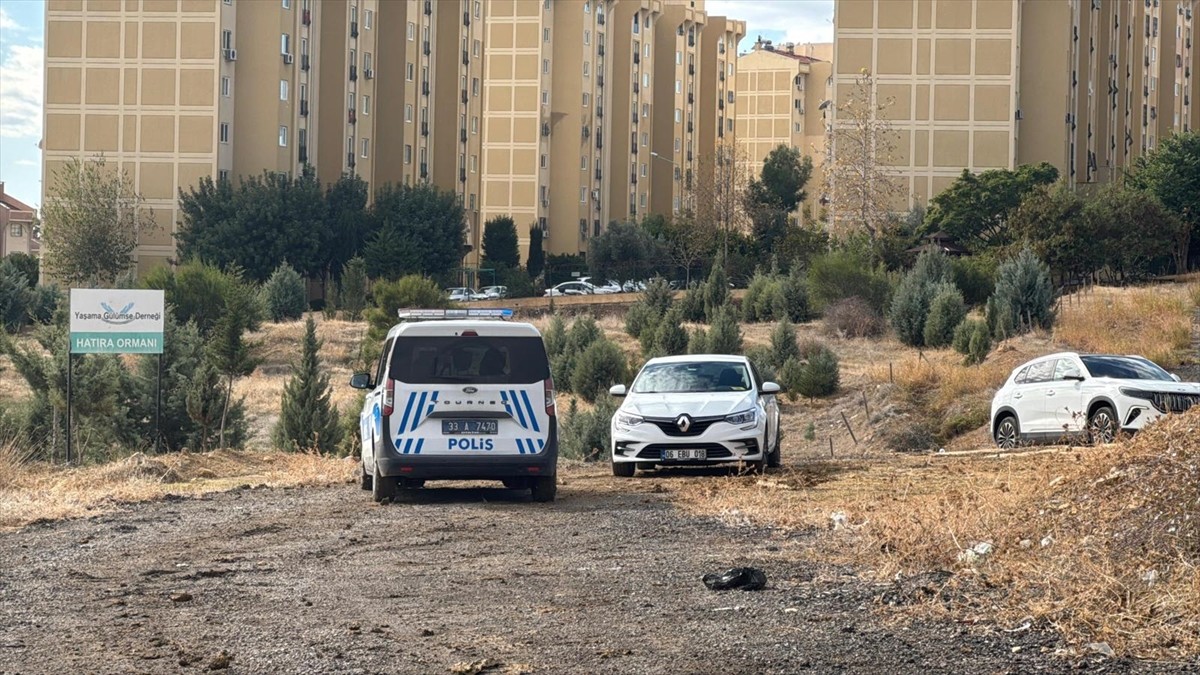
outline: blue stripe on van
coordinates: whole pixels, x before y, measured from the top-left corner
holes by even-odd
[[[409,392],[408,400],[398,429],[399,432],[404,433],[407,429],[407,424],[414,401],[416,397],[415,392]]]
[[[520,393],[523,401],[528,411],[529,417],[535,433],[540,433],[540,429],[536,417],[535,412],[532,406],[527,392],[523,390]]]
[[[517,438],[515,440],[519,454],[525,454],[525,449],[523,439]]]
[[[417,427],[423,419],[422,411],[425,407],[426,399],[428,395],[428,392],[422,392],[413,417],[411,427],[409,431],[415,431]]]
[[[420,454],[425,438],[418,438],[416,444],[414,454]]]
[[[528,425],[525,418],[525,414],[514,391],[510,391],[509,395],[514,404],[513,406],[516,410],[519,425],[524,429],[528,429]]]

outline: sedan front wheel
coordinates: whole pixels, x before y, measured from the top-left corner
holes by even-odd
[[[1019,427],[1016,418],[1009,414],[1001,419],[995,428],[994,439],[997,445],[1001,449],[1014,449],[1018,447],[1020,439]]]
[[[1115,413],[1111,407],[1105,405],[1097,408],[1089,418],[1089,434],[1093,443],[1102,444],[1112,443],[1116,438],[1118,430]]]

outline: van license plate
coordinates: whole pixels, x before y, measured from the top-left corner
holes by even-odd
[[[443,435],[496,435],[498,432],[498,421],[493,419],[451,419],[442,421],[442,429]]]
[[[706,449],[702,448],[670,448],[662,450],[662,460],[666,461],[681,460],[707,460],[707,454]]]

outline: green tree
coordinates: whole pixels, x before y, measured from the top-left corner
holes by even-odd
[[[667,356],[683,354],[687,353],[689,338],[688,332],[681,324],[681,310],[677,307],[667,312],[658,323],[655,333],[653,351],[646,356]]]
[[[29,305],[32,301],[33,291],[29,286],[24,272],[6,258],[0,261],[0,330],[15,332],[27,322]]]
[[[300,363],[293,367],[292,377],[286,385],[282,396],[280,420],[274,434],[275,447],[286,450],[298,450],[313,449],[323,454],[333,453],[341,441],[343,430],[339,423],[338,411],[331,401],[331,391],[328,372],[322,369],[318,356],[322,342],[317,339],[315,322],[310,316],[306,322]]]
[[[832,350],[827,347],[821,345],[812,351],[798,375],[794,376],[795,381],[793,386],[796,393],[809,398],[817,398],[831,395],[836,392],[840,383],[840,369],[837,357]],[[784,373],[788,370],[785,363]]]
[[[891,299],[892,283],[886,274],[873,268],[864,255],[847,250],[838,250],[816,257],[808,269],[808,286],[811,297],[819,311],[845,298],[860,297],[877,313],[883,314]]]
[[[542,274],[545,264],[545,255],[543,249],[543,240],[544,234],[542,228],[535,224],[530,226],[529,237],[529,248],[526,266],[527,272],[531,278],[536,278]]]
[[[795,327],[785,316],[777,323],[770,336],[770,363],[774,369],[780,370],[789,359],[800,359],[800,352]]]
[[[263,285],[261,291],[262,299],[270,319],[276,323],[287,320],[299,319],[308,308],[306,287],[303,278],[290,266],[284,261]]]
[[[411,185],[386,185],[377,190],[370,214],[379,227],[365,248],[364,256],[369,277],[393,280],[408,274],[420,274],[436,277],[450,277],[451,271],[459,266],[465,242],[465,213],[460,199],[451,191],[443,191],[430,184]]]
[[[743,349],[743,342],[741,330],[731,308],[723,305],[716,312],[706,337],[705,346],[708,353],[719,354],[741,354]]]
[[[258,309],[252,288],[246,284],[238,283],[231,286],[226,296],[225,311],[215,327],[208,346],[210,362],[222,377],[225,390],[222,406],[218,438],[219,447],[226,448],[226,433],[231,405],[233,383],[236,378],[249,375],[256,369],[261,360],[258,355],[260,344],[246,339],[245,334],[258,328]]]
[[[967,314],[967,308],[961,292],[950,283],[942,283],[930,304],[929,312],[924,325],[924,345],[933,348],[939,348],[951,345],[956,327],[964,320]]]
[[[1113,184],[1105,187],[1084,206],[1084,216],[1087,220],[1089,235],[1103,242],[1106,253],[1101,263],[1113,269],[1122,279],[1141,279],[1166,268],[1173,262],[1176,270],[1181,270],[1185,246],[1191,236],[1191,225],[1177,214],[1169,210],[1152,194]]]
[[[1009,337],[1014,333],[1022,333],[1036,328],[1051,329],[1055,319],[1053,307],[1055,295],[1048,268],[1033,252],[1025,248],[1016,257],[1001,264],[997,272],[995,291],[987,306],[987,319],[993,335],[998,339]]]
[[[949,187],[931,199],[924,223],[924,232],[928,234],[941,231],[953,237],[962,245],[975,253],[987,248],[1006,245],[1015,241],[1016,237],[1008,225],[1009,220],[1026,197],[1040,186],[1047,186],[1058,180],[1058,171],[1054,166],[1044,162],[1036,165],[1022,165],[1015,170],[995,169],[975,174],[966,169]]]
[[[704,306],[705,316],[708,322],[712,323],[720,310],[725,309],[728,303],[729,293],[728,281],[722,260],[718,259],[714,264],[704,286]]]
[[[599,280],[610,278],[625,280],[644,277],[651,271],[657,269],[664,256],[661,244],[637,223],[617,221],[610,224],[603,233],[590,239],[587,261],[591,275]]]
[[[571,371],[571,391],[590,403],[607,396],[607,389],[615,384],[624,382],[627,377],[627,362],[624,355],[616,344],[604,338],[599,338],[590,343],[579,353]]]
[[[419,275],[408,275],[396,281],[383,281],[375,283],[372,290],[373,304],[365,313],[369,326],[367,340],[370,350],[363,355],[369,361],[379,355],[373,351],[378,349],[390,328],[398,322],[398,310],[403,308],[414,309],[434,309],[447,307],[449,303],[445,296],[433,280]]]
[[[483,266],[491,268],[516,268],[520,265],[517,232],[515,223],[510,216],[497,216],[487,221],[484,226],[482,243],[483,255]]]
[[[211,359],[204,359],[191,378],[186,390],[184,402],[186,412],[192,423],[193,431],[189,438],[189,444],[203,452],[213,448],[223,446],[221,422],[226,415],[225,394],[221,374]],[[227,418],[234,421],[243,404],[238,400],[229,408]],[[229,429],[232,433],[238,429],[236,425],[230,424]],[[231,433],[231,445],[236,447],[238,443],[233,441]]]
[[[1102,219],[1085,218],[1085,201],[1067,182],[1061,181],[1055,185],[1038,189],[1029,194],[1011,218],[1011,230],[1062,279],[1090,276],[1109,259],[1109,223]],[[1100,231],[1093,231],[1091,226],[1098,226]]]
[[[7,264],[12,266],[23,274],[26,280],[27,286],[32,289],[37,286],[39,281],[40,267],[39,259],[32,255],[18,251],[10,253],[2,259],[0,259],[0,264]]]
[[[343,174],[338,180],[327,186],[324,193],[325,211],[325,227],[321,230],[325,241],[322,249],[325,254],[323,261],[325,267],[337,278],[351,259],[361,256],[367,241],[373,233],[374,222],[368,217],[368,187],[366,182],[357,175]]]
[[[915,266],[902,280],[897,288],[889,310],[889,320],[899,340],[908,346],[919,347],[924,346],[925,326],[934,298],[941,292],[953,289],[950,273],[950,262],[946,256],[938,252],[924,252],[919,256]],[[955,321],[950,328],[959,323]]]
[[[764,160],[760,178],[751,179],[747,193],[748,206],[751,210],[765,206],[771,206],[787,214],[793,212],[806,197],[805,188],[812,174],[813,166],[811,157],[801,155],[798,149],[781,144],[769,152]]]
[[[73,158],[53,173],[41,211],[41,236],[42,260],[49,275],[75,286],[110,285],[133,264],[133,255],[139,235],[158,229],[151,210],[144,205],[144,199],[134,189],[132,180],[125,170],[110,170],[103,155],[90,159]]]
[[[347,320],[356,321],[360,319],[367,305],[367,280],[365,262],[361,257],[355,257],[347,261],[342,270],[338,302]]]
[[[197,261],[189,261],[173,269],[166,266],[160,266],[153,269],[139,281],[142,288],[163,290],[165,303],[170,306],[175,317],[181,324],[195,322],[202,335],[208,335],[225,311],[226,298],[232,287],[240,282],[236,274],[227,273],[216,267]]]
[[[1132,171],[1127,178],[1127,183],[1132,189],[1144,192],[1154,197],[1168,210],[1178,216],[1187,226],[1190,233],[1187,237],[1180,236],[1175,241],[1174,253],[1176,270],[1181,273],[1187,270],[1194,251],[1200,250],[1200,131],[1193,130],[1166,136],[1157,146],[1136,159]]]

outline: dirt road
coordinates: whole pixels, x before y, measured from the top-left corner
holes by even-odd
[[[1055,636],[1034,631],[1014,634],[945,624],[899,625],[877,606],[881,589],[847,571],[796,563],[795,552],[814,540],[686,516],[672,507],[660,487],[674,476],[618,482],[599,468],[566,471],[556,504],[532,504],[525,492],[434,485],[401,504],[377,506],[355,486],[301,489],[244,489],[206,497],[139,504],[96,518],[40,525],[0,536],[0,672],[270,672],[529,673],[1060,672],[1082,667],[1092,672],[1150,671],[1150,667],[1094,657],[1069,661],[1053,657]],[[761,566],[771,581],[762,592],[710,592],[699,582],[702,574],[741,564]]]

